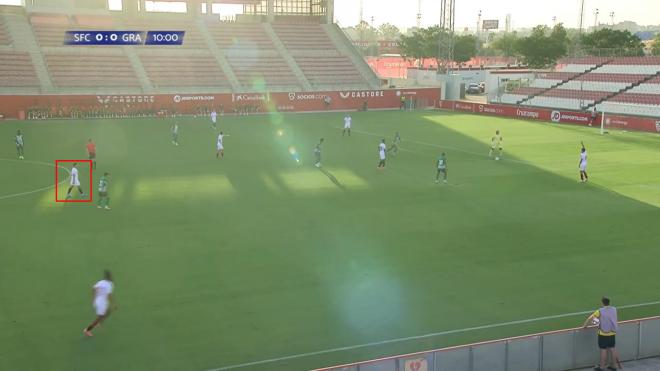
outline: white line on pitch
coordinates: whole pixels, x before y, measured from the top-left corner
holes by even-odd
[[[335,348],[312,352],[292,355],[227,366],[206,370],[207,371],[222,371],[242,368],[259,365],[279,362],[288,360],[304,358],[312,356],[370,347],[408,341],[413,340],[417,340],[446,335],[494,328],[542,321],[546,320],[563,318],[592,313],[594,309],[584,311],[555,315],[534,318],[493,324],[444,331],[414,336],[386,340],[356,345]],[[619,309],[626,309],[657,305],[660,305],[660,300],[651,302],[627,305],[616,307]]]
[[[18,197],[31,194],[36,193],[50,189],[55,187],[55,185],[51,185],[49,186],[40,188],[35,190],[19,193],[12,194],[8,195],[0,196],[0,200],[11,198]],[[55,167],[55,165],[46,162],[26,160],[6,159],[0,158],[0,161],[12,161],[24,163],[30,163],[34,164],[45,165]],[[57,166],[57,168],[66,171],[67,177],[58,184],[62,184],[65,183],[70,175],[70,171],[62,166]]]

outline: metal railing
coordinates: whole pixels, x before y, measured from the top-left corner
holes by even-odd
[[[558,371],[590,367],[598,362],[597,336],[596,329],[592,328],[575,328],[501,339],[395,356],[319,369],[313,371],[413,371],[422,370],[445,371],[483,371],[487,370]],[[660,356],[660,316],[620,322],[616,338],[617,348],[622,361]]]

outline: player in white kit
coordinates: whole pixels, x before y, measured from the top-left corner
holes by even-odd
[[[224,157],[224,144],[223,146],[224,135],[222,131],[221,131],[218,136],[217,139],[217,147],[216,158]]]
[[[582,148],[581,148],[579,165],[581,182],[587,182],[588,180],[587,171],[586,173],[587,165],[587,152],[583,142],[581,142]]]
[[[497,153],[496,154],[495,160],[499,160],[502,155],[503,150],[502,149],[502,142],[503,140],[499,130],[498,131],[497,129],[495,134],[491,139],[491,148],[489,153],[489,157],[492,157],[493,153]]]
[[[84,196],[84,193],[80,185],[79,175],[77,167],[77,163],[74,163],[70,172],[70,186],[68,189],[66,199],[70,199],[72,198],[71,193],[74,187],[77,187],[81,196]]]
[[[84,334],[89,337],[93,336],[92,330],[109,316],[111,311],[111,304],[116,310],[116,306],[113,300],[112,294],[114,287],[111,274],[107,269],[104,273],[104,279],[97,282],[93,287],[93,306],[96,314],[96,318],[90,325],[83,329]]]
[[[385,168],[386,153],[387,147],[386,149],[385,139],[382,139],[381,142],[378,147],[379,157],[379,162],[377,168],[378,169],[380,170]]]
[[[344,118],[344,127],[342,132],[342,136],[344,136],[346,133],[347,132],[349,137],[350,135],[351,137],[351,127],[352,117],[347,113]]]
[[[212,127],[217,130],[217,113],[214,108],[214,110],[210,113],[212,123]]]

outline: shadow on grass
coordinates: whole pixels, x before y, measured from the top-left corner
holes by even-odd
[[[330,172],[327,170],[323,168],[319,168],[319,171],[322,173],[333,183],[339,188],[344,191],[346,191],[346,187]]]

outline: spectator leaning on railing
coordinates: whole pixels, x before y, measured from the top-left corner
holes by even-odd
[[[594,369],[597,371],[602,371],[606,368],[609,352],[611,359],[611,366],[607,369],[616,370],[617,365],[621,368],[619,357],[615,346],[616,342],[617,322],[617,312],[616,308],[610,305],[610,299],[604,296],[601,300],[603,307],[597,310],[587,318],[583,326],[585,328],[594,325],[598,325],[598,345],[600,349],[600,364]]]

